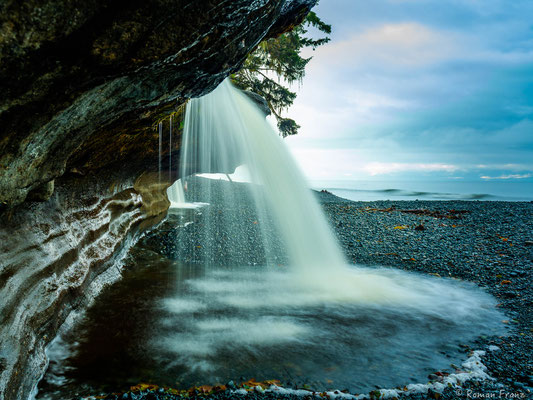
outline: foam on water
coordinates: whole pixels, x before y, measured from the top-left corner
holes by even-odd
[[[376,301],[371,297],[326,291],[320,293],[298,282],[296,272],[277,267],[269,270],[261,266],[237,266],[215,269],[201,265],[174,263],[141,246],[135,251],[138,268],[126,274],[125,279],[106,292],[88,312],[81,325],[65,337],[67,356],[52,352],[51,368],[46,376],[40,398],[55,398],[46,393],[62,393],[66,399],[76,395],[120,390],[138,382],[149,382],[181,388],[204,384],[213,385],[241,378],[279,379],[285,384],[290,381],[299,385],[306,383],[316,391],[349,388],[351,393],[367,392],[378,387],[408,386],[411,391],[435,386],[418,385],[438,370],[453,373],[449,363],[460,364],[467,356],[459,350],[458,344],[472,344],[478,335],[498,332],[491,298],[471,284],[433,277],[427,278],[386,269],[367,269],[350,267],[354,273],[369,273],[370,278],[387,277],[414,292],[422,290],[416,301],[392,302]],[[462,374],[460,379],[476,377],[471,374]]]
[[[352,358],[360,366],[373,357],[396,357],[407,365],[419,365],[425,361],[432,364],[432,352],[446,348],[445,342],[451,345],[470,340],[481,334],[492,334],[499,332],[498,317],[493,299],[471,284],[440,278],[428,277],[387,269],[347,267],[343,275],[345,281],[334,290],[323,290],[330,286],[303,285],[295,272],[252,267],[234,267],[222,270],[207,269],[182,282],[175,297],[164,301],[161,306],[168,314],[164,327],[151,344],[161,352],[174,353],[171,358],[185,365],[192,371],[209,370],[213,377],[219,376],[226,367],[225,362],[231,362],[239,369],[239,361],[227,359],[233,354],[243,358],[269,354],[262,361],[264,365],[285,364],[292,360],[301,364],[306,375],[317,377],[314,368],[321,369],[318,356],[335,359],[335,363],[345,363],[340,359],[347,357],[346,367],[354,369]],[[316,363],[315,367],[309,365],[309,356]],[[384,372],[391,362],[385,362]],[[442,360],[434,363],[442,366]]]

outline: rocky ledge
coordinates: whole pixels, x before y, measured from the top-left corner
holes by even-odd
[[[45,348],[68,317],[89,304],[102,286],[120,277],[119,260],[122,253],[141,232],[164,218],[169,203],[165,191],[175,177],[157,175],[158,145],[157,123],[162,122],[167,130],[171,115],[176,123],[172,145],[164,141],[163,166],[178,165],[180,142],[179,121],[186,99],[208,93],[230,74],[238,69],[250,51],[263,39],[290,29],[306,15],[316,0],[226,0],[220,1],[148,0],[68,2],[64,0],[26,1],[6,0],[0,7],[0,206],[0,399],[26,399],[46,367]]]

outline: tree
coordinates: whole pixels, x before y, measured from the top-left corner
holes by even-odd
[[[238,87],[244,90],[249,90],[262,96],[267,102],[273,114],[277,118],[278,129],[283,137],[296,134],[300,126],[292,119],[283,117],[282,113],[293,104],[297,94],[286,87],[296,82],[301,83],[305,73],[305,68],[312,57],[304,58],[299,54],[303,48],[310,47],[314,50],[319,46],[325,44],[330,40],[331,26],[323,22],[312,10],[300,25],[296,26],[292,31],[283,33],[277,37],[262,41],[258,46],[248,57],[240,71],[231,76],[233,83]],[[306,36],[309,27],[315,28],[320,32],[325,33],[327,36],[316,39]]]

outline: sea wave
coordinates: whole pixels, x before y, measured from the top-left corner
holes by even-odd
[[[375,199],[382,199],[382,200],[406,198],[410,199],[415,198],[419,199],[442,200],[482,200],[499,199],[499,197],[497,196],[485,193],[456,193],[442,192],[420,191],[414,191],[391,188],[370,190],[368,189],[341,188],[337,187],[325,188],[327,190],[341,197],[347,197],[351,199],[357,198],[363,200],[370,198]],[[347,196],[342,195],[347,193],[352,195]]]

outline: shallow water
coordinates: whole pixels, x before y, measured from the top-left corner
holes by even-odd
[[[471,343],[478,335],[498,332],[495,315],[491,313],[492,302],[488,296],[472,286],[388,270],[352,268],[354,279],[392,279],[404,286],[429,285],[424,295],[417,294],[420,303],[408,308],[393,296],[387,301],[377,302],[366,294],[354,293],[341,288],[337,293],[296,283],[297,276],[280,269],[267,271],[261,267],[232,267],[207,269],[199,265],[174,262],[139,244],[130,253],[124,279],[106,290],[84,316],[82,322],[49,348],[50,367],[39,387],[38,399],[61,399],[70,396],[123,390],[142,382],[185,388],[200,384],[213,384],[250,379],[278,379],[287,384],[309,385],[316,390],[347,388],[356,393],[366,392],[377,387],[391,387],[416,382],[426,382],[428,374],[440,370],[451,370],[450,363],[460,364],[466,357],[457,345]],[[488,305],[477,310],[477,315],[469,315],[479,304],[488,300]],[[467,301],[460,307],[461,295],[467,295]]]

